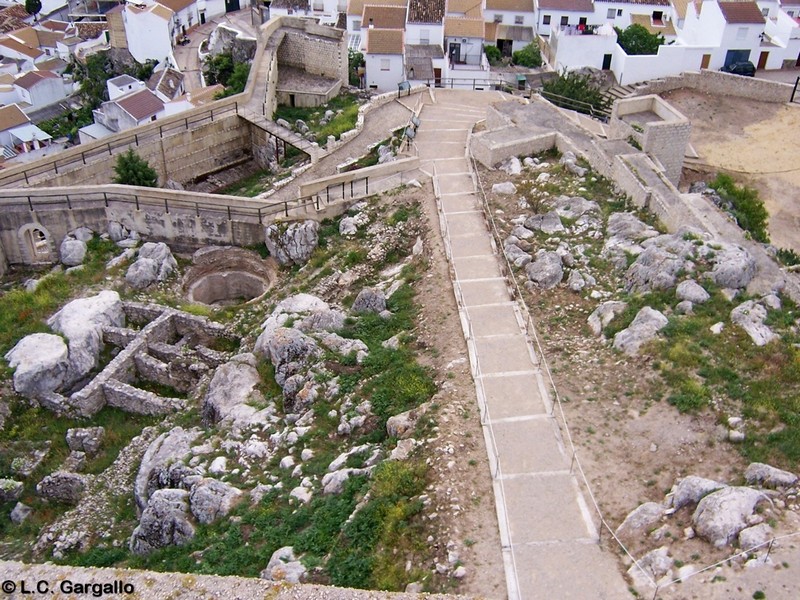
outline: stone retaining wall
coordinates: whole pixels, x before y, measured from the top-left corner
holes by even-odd
[[[761,79],[757,77],[746,77],[708,70],[703,70],[699,72],[687,72],[677,76],[651,81],[637,88],[634,95],[660,94],[677,89],[686,88],[721,96],[732,96],[772,103],[785,103],[790,101],[793,85]]]

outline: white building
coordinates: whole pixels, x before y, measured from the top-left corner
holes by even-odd
[[[750,60],[760,68],[765,68],[769,59],[769,50],[762,51],[762,42],[766,21],[756,2],[719,2],[715,0],[705,0],[699,8],[693,3],[688,4],[685,22],[681,34],[681,40],[685,45],[696,46],[708,46],[712,50],[702,59],[701,68],[718,69],[731,63]]]
[[[69,91],[63,79],[58,75],[49,71],[31,71],[15,80],[14,85],[20,101],[36,109],[59,102],[69,95]]]
[[[404,57],[404,30],[376,29],[369,29],[366,31],[367,37],[367,44],[365,56],[366,68],[366,88],[381,92],[397,90],[400,82],[405,80]]]
[[[120,97],[143,88],[145,88],[145,83],[127,74],[124,74],[119,76],[108,79],[106,83],[109,99],[110,100],[115,100]]]
[[[129,51],[137,62],[143,63],[149,60],[162,61],[171,55],[173,47],[173,32],[175,12],[160,4],[153,4],[149,6],[126,4],[122,12],[124,26]]]

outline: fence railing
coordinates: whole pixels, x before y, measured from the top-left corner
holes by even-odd
[[[538,93],[544,98],[553,104],[560,107],[576,111],[590,116],[603,122],[607,122],[610,117],[610,112],[608,108],[598,108],[591,104],[542,90]]]
[[[502,91],[510,93],[519,88],[517,82],[510,82],[503,80],[479,78],[434,78],[425,80],[425,85],[429,87],[459,89],[469,89],[477,91],[481,91],[485,90],[492,91]]]

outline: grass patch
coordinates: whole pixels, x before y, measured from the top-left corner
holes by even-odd
[[[762,200],[759,199],[757,190],[744,186],[739,186],[728,174],[719,174],[709,185],[724,199],[729,201],[733,206],[732,213],[741,228],[750,233],[757,242],[769,243],[769,237],[767,228],[769,216]]]
[[[314,134],[319,145],[325,145],[329,135],[339,139],[342,134],[355,128],[359,105],[356,96],[348,93],[344,93],[337,96],[325,105],[318,107],[292,107],[280,105],[272,117],[276,120],[280,118],[286,120],[293,128],[297,120],[303,120]],[[328,123],[320,124],[326,110],[332,110],[336,114]]]

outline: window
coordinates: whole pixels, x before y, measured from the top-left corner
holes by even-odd
[[[562,16],[560,21],[560,25],[564,27],[569,25],[569,17],[567,16]]]
[[[495,14],[494,17],[494,23],[502,23],[503,21],[503,15],[499,14]]]
[[[518,15],[516,16],[515,17],[515,25],[522,25],[524,22],[524,16]]]
[[[381,59],[380,66],[381,71],[389,71],[391,66],[390,59]]]
[[[739,40],[744,40],[747,38],[748,28],[746,27],[739,27],[737,30],[736,39]]]
[[[761,10],[762,16],[767,17],[768,17],[769,13],[769,8],[764,8]]]
[[[790,11],[787,11],[788,16],[793,17],[794,17],[794,11],[792,10],[788,10]]]
[[[617,12],[617,16],[622,16],[623,12],[622,9],[618,9]]]
[[[361,28],[361,20],[359,19],[353,21],[353,30],[360,30]]]
[[[551,21],[551,16],[549,15],[544,15],[543,18],[543,25],[550,25]]]
[[[609,8],[607,12],[607,19],[614,19],[616,15],[616,9],[613,8]]]
[[[420,44],[423,45],[428,45],[430,42],[430,30],[424,29],[423,28],[420,32]]]

